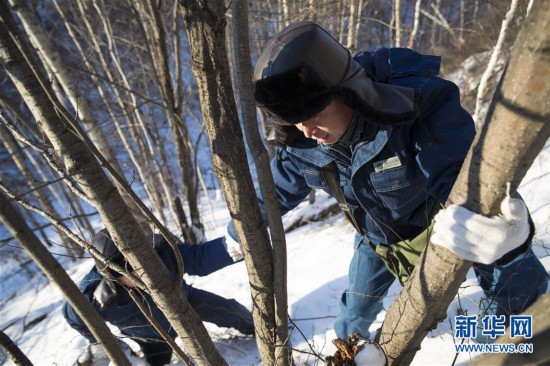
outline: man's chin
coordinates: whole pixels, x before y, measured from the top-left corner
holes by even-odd
[[[320,143],[324,145],[331,145],[336,143],[340,140],[333,138],[329,137],[325,139],[316,140]]]
[[[316,138],[315,140],[319,143],[325,145],[329,145],[333,144],[337,142],[337,139],[335,139],[330,135],[325,136],[327,137],[321,138]]]

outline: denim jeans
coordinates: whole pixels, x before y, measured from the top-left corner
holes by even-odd
[[[382,302],[395,278],[386,268],[383,262],[364,240],[356,235],[354,254],[349,267],[349,280],[348,289],[343,293],[340,304],[340,313],[337,317],[334,325],[337,337],[347,339],[348,335],[357,332],[366,337],[369,336],[369,327],[375,320],[377,315],[382,309]],[[518,314],[533,303],[538,297],[546,292],[549,278],[545,269],[533,252],[529,249],[504,266],[475,264],[473,266],[479,282],[486,296],[499,306],[497,314]]]

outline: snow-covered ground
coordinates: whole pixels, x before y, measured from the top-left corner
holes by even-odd
[[[288,294],[289,314],[292,320],[291,329],[291,341],[295,349],[294,356],[297,365],[322,365],[321,357],[333,354],[335,349],[331,342],[335,337],[332,324],[338,311],[339,298],[347,283],[347,268],[352,254],[353,230],[341,214],[319,222],[315,222],[291,231],[287,236],[288,258]],[[79,354],[84,350],[86,343],[80,335],[66,324],[60,312],[64,300],[59,290],[38,272],[30,278],[26,270],[12,265],[13,261],[2,258],[0,262],[0,327],[23,351],[35,365],[73,365]],[[525,178],[519,190],[531,211],[537,227],[534,248],[548,272],[550,269],[550,144],[547,144]],[[459,295],[450,306],[447,319],[428,335],[414,360],[413,365],[452,365],[456,355],[453,343],[452,320],[460,306],[471,314],[477,314],[481,292],[471,270]],[[202,278],[187,278],[190,283],[226,297],[233,297],[250,308],[251,302],[247,277],[244,263],[239,263]],[[235,337],[226,329],[221,329],[211,324],[206,325],[220,351],[230,365],[256,365],[260,363],[254,340]],[[223,235],[228,216],[223,200],[214,196],[210,198],[213,211],[207,200],[203,199],[208,240]],[[58,257],[76,282],[84,276],[94,263],[89,259],[72,263],[62,257]],[[385,308],[389,307],[401,290],[400,285],[394,284],[384,302]],[[467,353],[459,353],[455,365],[465,365],[476,355]],[[289,215],[298,215],[316,209],[305,203]],[[0,364],[10,365],[11,361],[0,353]],[[377,323],[373,324],[371,330],[377,329],[384,316],[382,312]],[[317,205],[326,204],[327,197],[320,197]],[[178,366],[183,363],[174,361]]]

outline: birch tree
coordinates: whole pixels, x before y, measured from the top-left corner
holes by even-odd
[[[20,366],[32,366],[31,361],[27,357],[19,348],[4,332],[0,330],[0,346],[5,354],[12,360],[15,365]]]
[[[346,46],[350,51],[355,52],[358,46],[357,41],[361,19],[362,6],[363,2],[362,0],[350,0],[350,12],[348,24],[348,29],[347,42]]]
[[[175,4],[170,11],[166,6],[154,7],[154,11],[140,10],[147,6],[147,2],[119,2],[115,4],[99,0],[92,2],[81,1],[69,2],[54,0],[54,6],[67,30],[63,35],[73,54],[77,54],[78,71],[88,77],[85,84],[96,104],[101,106],[98,112],[114,127],[124,148],[122,155],[128,155],[131,161],[124,171],[129,172],[133,167],[153,207],[164,223],[174,220],[179,223],[187,242],[197,242],[203,239],[202,225],[197,205],[197,185],[193,165],[193,150],[183,118],[183,95],[189,90],[183,85],[181,73],[181,46],[175,40],[172,54],[169,49],[171,42],[180,36],[169,32],[179,23],[178,13],[174,14]],[[187,198],[191,221],[196,229],[192,230],[187,222],[182,222],[178,218],[184,219],[180,197]],[[174,146],[178,164],[171,164],[167,155]],[[171,134],[164,132],[163,122],[165,118],[169,122]],[[124,21],[110,15],[115,12],[125,14]],[[118,142],[116,134],[110,139],[113,145]],[[175,71],[175,81],[171,77],[171,71]],[[98,122],[94,128],[102,129]]]
[[[550,335],[550,293],[547,293],[534,304],[525,311],[524,314],[532,316],[532,338],[527,341],[532,344],[534,353],[504,353],[484,354],[474,360],[471,365],[474,366],[480,366],[491,365],[496,366],[519,365],[541,365],[548,364],[550,357],[550,350],[548,346],[548,342]],[[514,344],[525,343],[524,337],[517,337],[511,338],[509,327],[505,335],[497,338],[496,342],[503,344]]]
[[[33,232],[27,225],[24,220],[17,212],[3,192],[0,191],[0,221],[11,232],[14,237],[25,249],[31,256],[51,282],[56,283],[60,289],[77,312],[95,338],[102,341],[102,344],[109,358],[117,365],[130,365],[130,363],[118,345],[116,339],[113,335],[103,319],[90,302],[84,296],[62,267],[55,259],[51,253],[45,248]]]
[[[249,169],[231,84],[225,41],[225,6],[222,0],[180,0],[193,61],[192,68],[199,92],[202,113],[212,145],[212,170],[216,173],[225,194],[225,198],[244,256],[251,286],[253,305],[252,311],[260,356],[264,365],[272,365],[276,363],[275,348],[275,336],[276,332],[273,285],[273,260],[268,233],[262,218]]]
[[[35,172],[29,169],[29,165],[25,160],[23,155],[17,143],[5,128],[0,128],[0,140],[4,146],[27,183],[30,192],[34,192],[39,204],[46,210],[56,217],[60,217],[58,212],[54,207],[49,195],[45,194],[48,193],[38,184],[39,180],[35,176]],[[82,253],[79,247],[77,246],[70,240],[61,235],[61,237],[67,246],[67,250],[71,256],[71,248],[76,250],[76,256],[81,256]]]
[[[275,188],[268,155],[259,135],[252,81],[252,68],[250,59],[248,17],[248,6],[246,0],[235,0],[232,7],[233,25],[232,30],[236,64],[235,70],[244,130],[248,146],[256,167],[261,194],[267,214],[268,223],[273,250],[274,304],[276,333],[275,334],[275,350],[276,364],[283,366],[292,364],[292,354],[288,331],[287,277],[287,258],[285,233],[280,214],[280,207]]]
[[[155,302],[173,327],[196,362],[202,365],[225,365],[225,361],[216,349],[199,317],[193,310],[180,289],[183,272],[181,258],[171,235],[156,221],[162,234],[172,247],[177,260],[179,271],[174,277],[170,274],[157,254],[146,238],[140,226],[125,204],[117,189],[111,182],[97,161],[102,157],[91,153],[96,151],[85,134],[69,115],[67,111],[55,97],[47,80],[40,72],[36,59],[24,36],[15,24],[6,1],[2,0],[0,4],[0,59],[8,75],[29,107],[42,132],[46,135],[51,143],[51,147],[61,159],[60,171],[65,181],[72,181],[75,192],[79,194],[97,209],[114,242],[133,268],[142,268],[144,272],[142,280]],[[113,169],[110,173],[121,181]]]
[[[395,35],[394,46],[396,47],[400,47],[401,45],[401,35],[402,31],[401,14],[401,0],[394,0],[394,21]]]
[[[550,57],[548,45],[550,41],[550,0],[540,0],[535,3],[515,42],[510,61],[502,82],[493,102],[494,108],[488,122],[478,133],[449,197],[447,204],[460,204],[473,211],[489,216],[498,214],[500,203],[505,196],[507,182],[511,184],[511,192],[515,192],[526,172],[550,135]],[[388,311],[381,332],[380,343],[388,359],[389,365],[406,365],[410,363],[426,334],[445,318],[447,309],[471,265],[448,250],[430,243],[421,257],[418,265],[399,296]],[[542,309],[535,317],[548,318],[548,307]]]
[[[488,81],[494,74],[497,61],[501,58],[504,41],[508,33],[510,24],[515,15],[518,5],[518,0],[512,0],[508,11],[503,21],[497,42],[493,50],[489,63],[482,76],[479,84],[476,99],[475,110],[473,116],[474,121],[477,127],[482,125],[484,121],[482,117],[486,115],[481,111],[484,103],[484,98],[488,92]]]
[[[416,0],[414,9],[413,22],[413,26],[409,39],[407,46],[409,48],[413,48],[415,41],[416,36],[418,32],[420,20],[420,12],[422,0]]]
[[[198,208],[197,193],[195,182],[195,176],[192,164],[192,151],[187,128],[182,118],[182,105],[177,103],[180,98],[177,94],[172,82],[167,45],[168,40],[159,7],[152,1],[141,0],[134,3],[138,17],[142,24],[148,50],[152,60],[153,68],[159,82],[160,89],[165,105],[166,114],[176,147],[177,157],[184,181],[183,186],[190,210],[191,221],[197,233],[199,239],[204,240],[204,232]],[[193,243],[197,243],[197,237],[192,229],[183,225],[187,241]]]

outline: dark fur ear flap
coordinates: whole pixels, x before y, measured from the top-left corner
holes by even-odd
[[[279,147],[283,147],[291,143],[299,135],[300,131],[293,125],[281,125],[273,124],[272,127],[273,128],[266,140],[267,143],[273,146]]]
[[[331,89],[329,85],[306,67],[300,67],[255,82],[255,98],[260,107],[266,109],[275,114],[288,123],[293,124],[306,120],[323,110],[332,100]]]
[[[418,117],[418,103],[419,94],[415,90],[414,97],[414,108],[408,111],[400,113],[393,113],[376,109],[364,102],[358,94],[352,89],[339,86],[333,89],[334,95],[340,99],[351,108],[358,112],[360,116],[368,122],[376,125],[387,126],[409,123]]]

